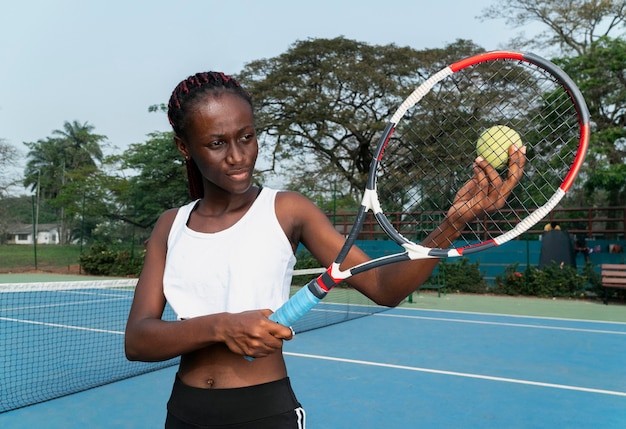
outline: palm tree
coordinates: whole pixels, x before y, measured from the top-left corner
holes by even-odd
[[[61,244],[66,241],[66,229],[65,207],[67,203],[67,197],[59,198],[68,184],[77,177],[83,177],[98,169],[98,163],[102,161],[103,155],[100,145],[107,137],[93,133],[94,127],[86,122],[81,124],[77,121],[65,122],[62,130],[53,130],[53,137],[48,137],[33,143],[24,143],[29,149],[24,182],[24,187],[30,187],[31,191],[38,187],[43,198],[57,204],[61,221]],[[72,198],[81,198],[74,194]]]
[[[101,135],[93,134],[94,127],[86,122],[81,125],[77,120],[71,123],[66,121],[63,126],[63,130],[54,130],[53,134],[60,142],[64,159],[65,169],[72,170],[88,167],[96,167],[96,161],[102,161],[103,153],[99,144],[107,138]]]

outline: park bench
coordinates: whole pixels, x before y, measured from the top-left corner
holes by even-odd
[[[601,264],[601,284],[604,289],[605,287],[604,303],[608,305],[609,289],[613,288],[622,289],[626,289],[626,264]]]

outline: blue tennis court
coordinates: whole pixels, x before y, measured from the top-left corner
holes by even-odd
[[[396,309],[346,324],[308,333],[303,341],[293,342],[288,346],[292,371],[297,371],[296,386],[306,394],[314,385],[317,392],[309,407],[313,427],[404,427],[539,428],[614,428],[626,426],[626,372],[620,350],[626,350],[626,325],[620,324],[433,311]],[[323,409],[324,398],[328,398],[332,411],[327,414]],[[305,369],[314,360],[316,372]]]
[[[626,368],[623,357],[626,346],[626,322],[582,320],[575,317],[545,317],[512,315],[419,308],[432,301],[431,307],[451,307],[447,303],[463,300],[463,296],[450,295],[440,299],[427,296],[411,307],[402,307],[332,326],[299,334],[284,347],[294,389],[307,411],[308,428],[451,428],[621,428],[626,427]],[[165,406],[176,367],[165,369],[50,401],[0,414],[0,426],[4,428],[40,427],[43,420],[48,428],[88,427],[97,428],[151,428],[164,426]],[[598,311],[626,312],[625,307],[590,304]]]

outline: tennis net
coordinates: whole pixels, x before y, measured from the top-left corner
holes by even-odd
[[[129,362],[124,355],[124,331],[137,279],[112,280],[0,284],[0,365],[2,369],[0,376],[0,413],[59,397],[177,364],[179,358],[161,362]],[[338,288],[293,327],[297,333],[367,315],[384,310],[351,289]],[[175,316],[169,305],[164,312],[164,320],[174,320]],[[295,274],[311,276],[310,269]]]

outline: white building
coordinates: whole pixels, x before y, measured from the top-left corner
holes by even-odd
[[[33,224],[19,224],[17,225],[9,226],[8,231],[8,244],[33,244]],[[37,244],[60,244],[59,226],[55,224],[39,224],[37,227]]]

